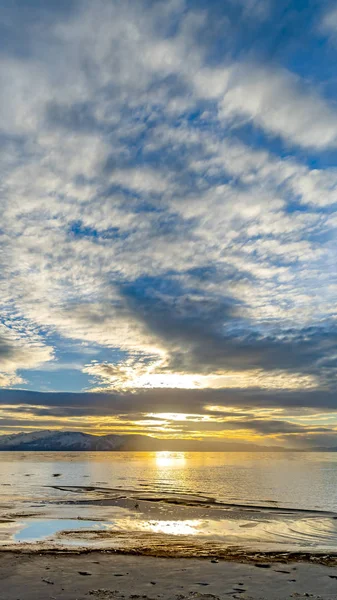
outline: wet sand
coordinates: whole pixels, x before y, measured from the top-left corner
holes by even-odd
[[[92,599],[141,600],[214,600],[231,598],[245,600],[279,600],[309,598],[327,600],[337,599],[337,567],[295,562],[252,563],[248,564],[235,562],[190,559],[158,558],[143,556],[126,556],[100,552],[92,552],[87,554],[65,553],[61,554],[49,553],[43,554],[0,552],[0,600],[35,600],[39,599],[86,600]]]
[[[319,504],[314,508],[279,505],[273,499],[242,503],[238,497],[231,502],[193,490],[175,491],[169,485],[153,486],[141,482],[136,489],[130,486],[109,487],[103,479],[93,485],[44,485],[45,477],[38,485],[34,484],[18,493],[8,493],[0,506],[0,600],[61,599],[171,600],[221,600],[227,598],[254,600],[280,600],[294,598],[337,599],[337,510],[323,510]]]
[[[223,502],[211,497],[195,494],[168,493],[124,488],[114,488],[91,486],[48,486],[61,495],[56,498],[50,495],[47,502],[24,500],[17,505],[3,504],[0,508],[0,549],[18,551],[22,549],[39,551],[67,549],[86,550],[109,550],[124,553],[162,557],[198,558],[207,557],[231,559],[245,556],[245,552],[292,552],[293,557],[302,560],[301,553],[320,553],[331,558],[337,551],[337,512],[303,509],[263,504],[253,505]]]

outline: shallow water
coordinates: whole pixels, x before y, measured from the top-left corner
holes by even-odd
[[[145,548],[168,545],[186,547],[186,555],[202,553],[204,548],[237,546],[259,550],[264,549],[286,550],[291,549],[337,551],[337,454],[329,453],[213,453],[32,453],[0,453],[0,545],[6,547],[41,544],[45,547],[65,546],[100,547],[141,551]]]
[[[69,519],[65,519],[63,520],[59,519],[41,520],[37,519],[35,520],[26,522],[13,536],[15,542],[21,542],[23,543],[40,541],[54,536],[60,532],[66,530],[77,530],[80,532],[82,528],[86,530],[91,529],[97,529],[101,530],[105,527],[103,523],[98,523],[95,521],[81,521]]]

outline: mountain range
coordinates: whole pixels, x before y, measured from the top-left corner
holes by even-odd
[[[287,449],[274,446],[264,447],[248,443],[217,441],[207,441],[176,439],[160,439],[143,435],[107,435],[101,436],[78,432],[45,430],[28,433],[20,433],[0,436],[0,451],[178,451],[205,451],[209,452],[220,451],[245,451],[249,452],[260,451],[283,451]]]

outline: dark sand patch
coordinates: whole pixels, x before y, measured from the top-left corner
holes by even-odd
[[[207,507],[230,510],[241,510],[249,512],[274,512],[282,516],[300,514],[329,516],[337,518],[337,514],[330,511],[326,511],[306,509],[280,508],[274,505],[253,505],[237,503],[231,503],[218,501],[215,497],[196,494],[181,493],[177,494],[160,492],[161,493],[147,492],[141,490],[133,489],[113,488],[93,486],[71,486],[54,485],[50,486],[45,486],[56,490],[81,494],[93,494],[93,497],[84,500],[78,499],[75,502],[79,504],[85,502],[94,505],[96,502],[102,505],[102,500],[114,502],[117,500],[133,500],[154,503],[162,503],[193,507]]]
[[[75,531],[61,531],[55,537],[62,539],[81,539],[83,543],[75,548],[68,545],[63,546],[51,541],[42,542],[32,545],[28,543],[20,543],[20,550],[9,543],[0,547],[0,554],[27,555],[77,555],[81,556],[90,555],[97,555],[98,551],[102,555],[117,555],[175,559],[175,558],[186,559],[206,559],[212,564],[212,568],[219,568],[220,561],[223,565],[223,561],[250,564],[260,570],[268,570],[275,564],[287,566],[291,563],[307,563],[332,567],[337,567],[337,553],[287,551],[289,552],[267,551],[254,551],[237,546],[224,546],[213,541],[191,541],[190,536],[175,536],[167,535],[163,536],[150,533],[137,533],[137,538],[132,537],[128,531],[77,530]],[[87,541],[98,540],[108,540],[108,545],[99,549],[86,545]],[[280,569],[281,574],[286,572]]]
[[[209,561],[190,559],[168,559],[144,557],[124,556],[98,552],[94,554],[54,553],[44,554],[0,553],[0,572],[1,590],[5,591],[5,595],[0,595],[7,600],[35,600],[39,598],[62,598],[62,600],[87,600],[91,597],[98,600],[179,600],[220,600],[231,598],[240,598],[240,600],[288,600],[292,598],[308,598],[326,600],[336,600],[336,582],[333,578],[336,574],[328,567],[309,564],[297,564],[297,580],[291,582],[271,569],[255,569],[254,565],[222,562],[216,566]],[[126,575],[117,579],[114,575],[120,572]],[[155,588],[152,587],[154,571],[156,573]],[[48,578],[43,576],[48,569]],[[201,588],[207,585],[205,593]],[[100,560],[92,561],[93,556]],[[90,572],[90,576],[82,575]]]

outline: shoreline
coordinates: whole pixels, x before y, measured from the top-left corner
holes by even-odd
[[[188,555],[182,552],[179,547],[168,550],[167,548],[161,552],[156,549],[148,548],[139,550],[103,548],[85,547],[74,548],[70,547],[44,547],[40,545],[35,546],[22,544],[22,547],[0,547],[0,560],[3,555],[24,556],[89,556],[94,555],[123,557],[148,558],[164,560],[178,560],[191,561],[196,560],[202,562],[212,561],[216,563],[232,563],[261,566],[261,565],[288,564],[292,563],[318,565],[328,567],[337,567],[337,552],[314,551],[310,552],[286,551],[282,552],[274,551],[253,551],[237,548],[229,548],[221,552],[205,550],[204,554]]]
[[[261,568],[263,563],[244,563],[235,561],[154,557],[125,555],[109,552],[98,552],[89,550],[89,552],[20,552],[0,551],[0,597],[9,600],[33,600],[37,598],[71,600],[181,600],[224,600],[228,598],[247,600],[285,600],[310,597],[315,600],[332,600],[336,598],[337,586],[337,570],[325,565],[281,561],[270,563]]]

